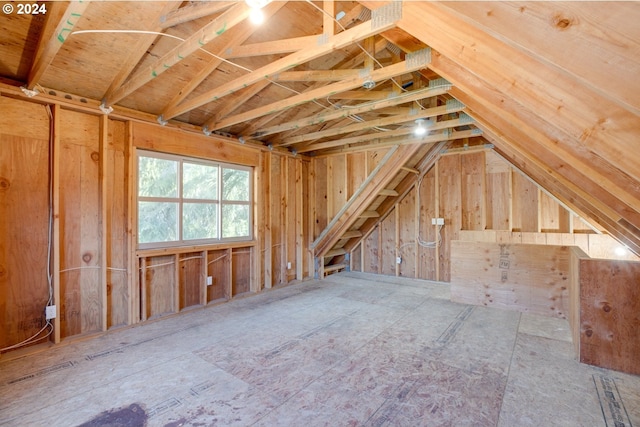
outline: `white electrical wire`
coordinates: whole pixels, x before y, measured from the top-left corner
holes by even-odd
[[[167,37],[175,39],[183,42],[186,40],[177,36],[165,33],[153,31],[135,30],[118,30],[113,29],[109,30],[81,30],[72,32],[70,35],[78,34],[97,33],[103,33],[144,34],[148,34]],[[247,72],[252,72],[255,71],[219,56],[200,47],[199,50],[221,61]],[[264,79],[275,85],[299,95],[301,92],[268,78]],[[327,106],[320,104],[317,100],[311,101],[323,108],[328,108]]]
[[[442,240],[441,232],[443,225],[438,225],[437,231],[436,240],[431,242],[422,240],[420,235],[421,225],[421,214],[418,217],[418,233],[416,238],[417,242],[421,247],[430,248],[435,248],[441,246]],[[416,199],[416,203],[419,209],[420,207],[420,190],[422,182],[424,176],[421,176],[418,181],[416,188],[417,194]]]
[[[47,248],[47,265],[46,263],[48,290],[49,296],[45,307],[51,306],[53,302],[53,288],[52,281],[53,277],[51,269],[52,244],[53,226],[53,179],[52,175],[53,167],[53,116],[49,105],[45,105],[45,109],[49,118],[50,125],[49,128],[49,137],[48,152],[49,156],[48,185],[48,225]],[[45,325],[35,334],[19,343],[8,346],[0,349],[0,353],[10,350],[19,348],[25,345],[40,341],[51,335],[54,327],[48,318]],[[49,330],[47,334],[39,338],[38,336],[49,327]]]

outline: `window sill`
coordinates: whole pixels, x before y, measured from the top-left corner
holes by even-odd
[[[246,241],[242,241],[224,242],[213,244],[182,246],[175,246],[160,248],[140,249],[136,250],[136,256],[139,257],[157,256],[166,255],[172,255],[184,253],[213,250],[253,247],[257,245],[257,240],[248,240]]]

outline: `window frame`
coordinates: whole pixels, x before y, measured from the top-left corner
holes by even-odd
[[[138,250],[155,249],[189,246],[202,246],[219,244],[229,242],[244,242],[253,240],[254,230],[254,214],[253,210],[254,200],[254,167],[223,162],[195,157],[138,149],[136,153],[135,165],[136,169],[135,198],[136,218],[135,222],[136,232],[136,246]],[[140,242],[140,224],[139,212],[140,202],[162,202],[177,203],[177,239],[172,241]],[[153,158],[178,162],[176,175],[177,181],[177,197],[140,196],[140,161],[141,157]],[[216,220],[217,238],[191,239],[184,239],[183,212],[185,203],[191,203],[214,204],[217,216]],[[217,167],[217,190],[216,199],[203,199],[185,198],[183,185],[184,163]],[[248,212],[248,235],[244,236],[223,238],[222,224],[223,220],[223,209],[224,205],[238,205],[247,206]],[[222,177],[222,169],[230,169],[248,172],[248,201],[239,200],[226,200],[222,199],[224,185]]]

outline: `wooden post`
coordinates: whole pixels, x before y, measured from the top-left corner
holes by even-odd
[[[127,170],[127,236],[128,260],[128,284],[129,306],[129,323],[134,324],[140,322],[141,306],[141,290],[144,284],[140,280],[139,265],[136,254],[137,232],[137,172],[136,149],[133,145],[133,131],[132,122],[128,121],[126,127],[126,138],[127,144],[125,151]]]
[[[53,302],[57,307],[57,315],[54,320],[54,329],[53,340],[56,345],[61,342],[60,319],[62,314],[60,292],[60,251],[62,250],[60,239],[60,116],[61,106],[57,104],[53,104],[53,139],[50,143],[52,144],[52,190],[52,231],[53,233],[51,245],[53,254],[52,265],[52,272]]]
[[[272,275],[272,224],[271,197],[272,179],[271,168],[272,156],[271,152],[264,153],[264,169],[266,177],[264,184],[264,220],[265,224],[264,239],[264,283],[264,287],[268,289],[272,287],[273,280]]]
[[[108,165],[108,116],[104,114],[100,117],[99,128],[99,162],[100,210],[100,220],[99,218],[101,240],[100,245],[100,274],[101,310],[101,330],[105,332],[108,328],[108,298],[107,291],[108,285],[107,281],[108,277],[107,271],[108,265],[108,242],[109,238],[108,231],[108,208],[107,193]]]
[[[295,161],[295,199],[296,245],[296,280],[303,280],[303,248],[304,244],[303,225],[303,191],[302,168],[302,160],[298,158]]]

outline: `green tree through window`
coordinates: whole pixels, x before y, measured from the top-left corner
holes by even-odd
[[[251,238],[251,193],[251,180],[252,172],[250,168],[158,153],[140,151],[138,155],[138,242],[140,247],[146,248],[201,243],[213,243],[225,240],[246,240]]]

